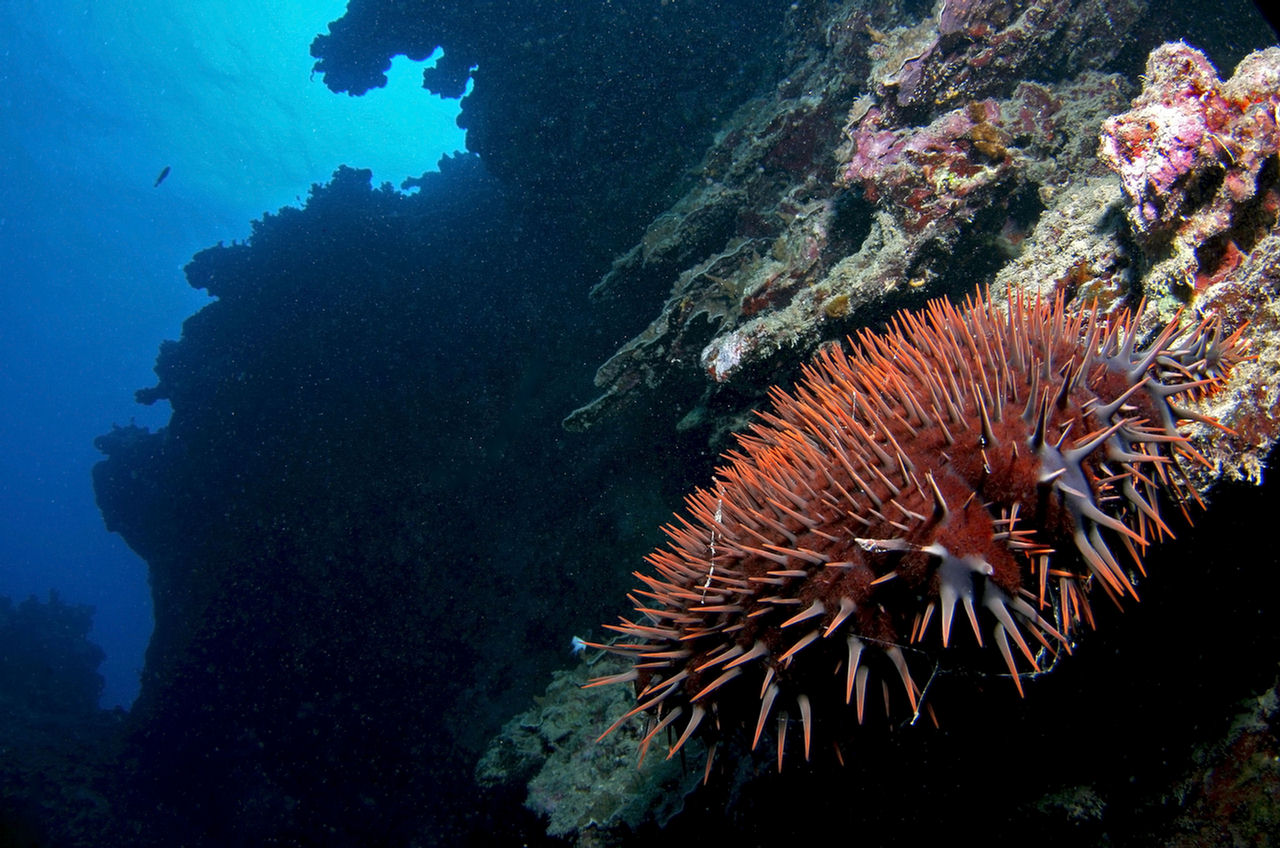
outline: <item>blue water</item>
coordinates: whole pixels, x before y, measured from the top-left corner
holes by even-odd
[[[0,592],[17,600],[58,590],[64,602],[97,607],[92,639],[105,649],[103,707],[132,704],[152,623],[146,565],[104,528],[90,484],[94,437],[132,419],[153,429],[165,423],[167,406],[138,407],[132,392],[155,383],[151,369],[160,340],[179,336],[182,321],[207,301],[186,285],[180,269],[199,248],[247,237],[250,220],[285,205],[300,205],[311,183],[326,181],[339,164],[372,169],[375,183],[400,181],[433,169],[441,155],[465,147],[456,123],[457,103],[432,96],[420,87],[422,64],[397,58],[387,87],[357,99],[333,94],[310,71],[309,44],[345,9],[345,0],[236,0],[86,4],[59,0],[12,0],[0,5],[0,410]],[[165,167],[172,169],[159,187],[153,184]]]

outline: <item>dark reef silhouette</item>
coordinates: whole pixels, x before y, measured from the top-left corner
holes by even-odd
[[[626,495],[660,472],[621,473],[630,452],[609,444],[572,444],[557,422],[589,374],[587,313],[564,305],[587,281],[556,239],[514,237],[503,193],[472,154],[446,159],[408,195],[369,186],[369,172],[342,168],[305,203],[256,222],[249,241],[202,250],[186,268],[188,281],[218,298],[185,323],[182,340],[161,346],[155,387],[138,392],[140,402],[170,401],[173,418],[160,432],[120,426],[96,441],[107,457],[93,472],[103,517],[149,562],[157,621],[132,722],[126,818],[144,823],[143,840],[166,844],[179,832],[217,845],[272,834],[304,844],[400,844],[423,832],[451,842],[475,803],[462,781],[485,741],[565,655],[570,636],[607,610],[602,589],[613,576],[592,566],[624,556],[653,530],[644,520],[619,531]]]
[[[63,603],[56,592],[51,592],[47,603],[40,602],[33,596],[15,607],[9,598],[0,596],[0,645],[5,646],[0,656],[0,697],[23,699],[28,707],[37,711],[62,714],[91,714],[97,710],[97,704],[104,682],[97,669],[105,656],[99,646],[87,640],[92,623],[93,608],[86,605],[68,605]]]
[[[467,148],[481,156],[491,173],[519,198],[520,215],[540,224],[548,218],[578,224],[578,251],[605,267],[620,246],[672,199],[673,181],[700,155],[717,123],[761,87],[771,85],[786,45],[788,0],[753,0],[748,13],[731,12],[720,2],[659,3],[654,0],[616,0],[607,4],[484,0],[462,4],[440,0],[415,0],[408,3],[355,0],[311,47],[316,69],[331,90],[356,95],[386,84],[386,72],[395,54],[421,60],[442,47],[442,60],[424,72],[424,87],[444,97],[460,97],[471,79],[475,86],[463,101],[459,124],[467,130]]]
[[[105,655],[100,647],[87,639],[92,625],[93,607],[65,604],[54,591],[45,603],[33,596],[15,606],[9,597],[0,596],[0,752],[0,845],[89,845],[88,835],[97,831],[107,819],[124,726],[123,711],[97,709],[104,681],[98,669]]]

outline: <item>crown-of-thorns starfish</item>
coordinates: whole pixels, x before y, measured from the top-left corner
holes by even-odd
[[[1212,318],[1180,331],[1177,319],[1141,348],[1129,313],[1103,318],[1096,309],[1069,314],[1061,298],[1051,303],[1012,298],[1003,311],[980,296],[959,309],[944,301],[898,315],[886,333],[861,332],[849,351],[835,345],[821,351],[792,392],[772,389],[772,406],[727,455],[711,486],[687,496],[687,512],[665,528],[670,544],[646,557],[652,571],[635,573],[643,585],[630,596],[640,617],[607,626],[623,639],[593,646],[633,659],[633,669],[588,684],[635,683],[638,703],[604,734],[640,713],[649,716],[640,754],[663,729],[672,728],[671,756],[699,732],[711,737],[708,774],[717,739],[738,726],[750,732],[754,749],[774,715],[780,769],[790,715],[798,715],[806,760],[816,726],[864,719],[869,681],[879,679],[887,712],[899,697],[918,715],[923,695],[910,666],[936,657],[957,640],[952,624],[961,609],[977,646],[994,645],[1020,694],[1023,690],[1018,654],[1031,670],[1070,645],[1072,628],[1093,622],[1088,593],[1094,584],[1115,601],[1137,594],[1126,561],[1139,570],[1146,545],[1172,534],[1159,509],[1162,499],[1184,505],[1199,498],[1185,476],[1184,462],[1205,462],[1178,429],[1183,421],[1216,422],[1184,406],[1217,390],[1245,353],[1239,331],[1227,337]]]

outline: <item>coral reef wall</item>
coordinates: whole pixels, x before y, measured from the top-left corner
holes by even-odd
[[[567,658],[568,639],[617,614],[631,572],[686,488],[705,479],[717,446],[818,345],[929,296],[962,294],[980,283],[1066,291],[1113,307],[1150,288],[1153,321],[1192,299],[1274,330],[1264,295],[1276,278],[1274,157],[1243,155],[1248,133],[1209,129],[1233,150],[1228,159],[1205,134],[1188,163],[1214,213],[1214,251],[1179,253],[1175,236],[1135,231],[1122,177],[1094,156],[1103,121],[1129,110],[1147,54],[1179,27],[1224,73],[1257,46],[1236,6],[1195,30],[1182,10],[1156,14],[1143,2],[758,3],[747,16],[710,2],[460,4],[357,1],[312,48],[328,86],[355,95],[379,84],[390,56],[446,52],[426,87],[454,97],[475,81],[462,113],[475,154],[448,160],[410,196],[370,186],[368,173],[343,168],[305,204],[258,221],[248,242],[205,249],[186,268],[190,283],[218,297],[160,350],[156,384],[138,399],[172,404],[172,422],[157,433],[124,426],[102,436],[94,483],[105,520],[149,563],[157,619],[123,767],[119,844],[518,844],[543,838],[547,823],[565,837],[648,835],[684,803],[682,775],[669,775],[670,792],[637,787],[630,759],[577,741],[598,736],[600,710],[564,681],[498,739],[482,794],[469,777],[487,742]],[[889,740],[846,776],[883,834],[919,817],[921,790],[955,817],[974,809],[975,795],[947,794],[954,774],[1025,731],[1047,759],[1078,720],[1082,701],[1066,699],[1046,719],[1007,705],[979,713],[922,778],[923,748],[902,759]],[[721,783],[670,821],[671,838],[757,832],[761,810],[812,809],[811,822],[848,814],[847,793],[818,795],[829,774],[789,782]],[[1176,681],[1185,645],[1155,638],[1178,630],[1177,603],[1128,631],[1150,636],[1093,678],[1046,685],[1108,695],[1159,716],[1172,685],[1144,694],[1127,677],[1136,653],[1151,680]],[[1221,439],[1223,467],[1257,479],[1273,433],[1275,394],[1257,377],[1278,360],[1269,346],[1228,402],[1253,412],[1230,420],[1248,446]],[[1155,774],[1167,721],[1152,721],[1135,748],[1142,780]],[[1079,790],[1056,809],[1089,807],[1089,761],[1076,758],[1058,783]],[[1196,667],[1196,692],[1254,686],[1271,664],[1245,679]],[[1214,590],[1239,603],[1245,563],[1233,561]],[[1007,768],[989,786],[1015,792],[1010,805],[1037,803]],[[1216,623],[1209,649],[1228,652],[1242,640]],[[1217,599],[1216,612],[1243,621],[1244,607]],[[1088,751],[1105,758],[1115,736],[1102,734]],[[613,769],[592,784],[575,765]],[[1177,602],[1210,597],[1183,583]]]

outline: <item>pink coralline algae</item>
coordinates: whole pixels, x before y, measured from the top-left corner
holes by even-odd
[[[858,186],[867,200],[891,210],[908,235],[938,235],[953,231],[972,221],[978,212],[1009,203],[1012,188],[1028,183],[1060,183],[1067,171],[1094,162],[1094,143],[1090,137],[1087,152],[1067,142],[1073,128],[1090,115],[1117,101],[1117,87],[1114,78],[1088,73],[1069,86],[1046,87],[1021,81],[1008,98],[972,100],[962,107],[943,112],[926,126],[896,126],[881,107],[853,111],[845,128],[847,143],[841,152],[840,186]]]
[[[1120,178],[1131,205],[1129,217],[1139,237],[1174,234],[1197,243],[1230,230],[1238,221],[1238,206],[1252,200],[1274,206],[1274,199],[1265,197],[1276,177],[1264,175],[1264,167],[1280,146],[1280,47],[1254,53],[1243,60],[1230,80],[1223,83],[1204,54],[1180,41],[1157,48],[1149,57],[1142,92],[1128,112],[1108,119],[1102,126],[1099,156]]]
[[[845,129],[852,143],[851,155],[841,174],[842,185],[861,185],[865,197],[872,202],[887,200],[902,215],[905,228],[913,234],[938,220],[953,228],[960,219],[967,219],[987,202],[982,190],[1010,176],[1012,171],[1006,146],[1010,138],[1001,127],[1000,106],[993,100],[972,102],[967,108],[948,111],[926,127],[881,129],[882,112],[873,107],[857,125]]]

